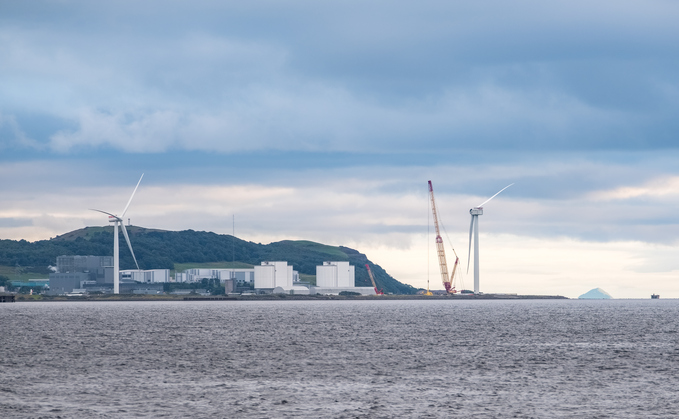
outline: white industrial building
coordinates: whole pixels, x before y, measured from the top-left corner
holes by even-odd
[[[343,291],[351,292],[356,293],[367,296],[372,295],[376,295],[374,287],[325,287],[311,286],[309,289],[309,293],[312,295],[318,294],[323,295],[339,295]]]
[[[375,295],[375,290],[371,287],[355,287],[355,267],[348,262],[344,261],[326,261],[320,266],[316,266],[316,286],[310,286],[310,294],[337,295],[343,291],[355,292],[364,295]]]
[[[183,273],[175,273],[175,282],[185,282],[189,283],[200,282],[203,278],[212,279],[218,279],[222,282],[229,280],[235,280],[241,283],[250,283],[254,282],[255,273],[255,269],[205,269],[194,268],[185,270]]]
[[[129,280],[146,283],[164,283],[169,282],[170,276],[170,271],[167,269],[155,269],[151,270],[120,270],[120,281]]]
[[[277,287],[273,289],[272,294],[280,294],[301,295],[308,295],[311,293],[309,288],[305,286],[299,285],[295,285],[291,287]]]
[[[341,262],[323,262],[323,266],[316,266],[316,285],[319,287],[355,287],[355,267],[347,262],[339,261]]]
[[[218,278],[222,281],[226,280],[231,279],[244,283],[254,283],[254,279],[255,275],[254,272],[254,268],[250,269],[220,269],[218,273]]]
[[[273,262],[265,261],[259,266],[254,266],[254,288],[263,292],[272,292],[277,288],[281,288],[277,291],[287,293],[293,289],[293,283],[297,281],[298,277],[298,273],[294,271],[292,266],[283,261],[277,261]]]

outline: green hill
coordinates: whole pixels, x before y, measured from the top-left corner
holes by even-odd
[[[183,231],[167,231],[131,226],[127,228],[140,269],[184,269],[194,264],[209,266],[223,266],[235,259],[237,266],[258,265],[263,261],[286,261],[303,276],[315,275],[316,266],[325,261],[348,261],[355,266],[357,286],[372,286],[364,264],[369,264],[381,289],[397,294],[412,294],[416,292],[415,288],[397,281],[379,266],[369,261],[365,255],[353,249],[326,245],[309,241],[283,241],[264,245],[246,241],[227,235],[189,230]],[[49,240],[30,242],[23,240],[0,240],[0,271],[9,272],[6,276],[13,277],[12,272],[23,277],[46,277],[49,272],[48,266],[56,264],[56,257],[62,255],[112,255],[113,226],[101,227],[88,227],[61,235]],[[120,255],[121,269],[135,269],[134,262],[121,234]]]

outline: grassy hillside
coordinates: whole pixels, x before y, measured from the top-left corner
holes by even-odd
[[[364,254],[350,248],[330,246],[309,241],[284,241],[263,245],[242,240],[229,235],[219,235],[214,233],[189,230],[179,232],[148,229],[131,225],[128,230],[140,269],[167,268],[181,271],[188,268],[210,268],[249,267],[259,264],[263,261],[286,261],[306,279],[315,281],[316,266],[326,261],[348,261],[356,267],[356,286],[372,286],[364,264],[369,263],[379,287],[385,291],[400,294],[410,294],[416,292],[415,288],[397,281],[379,266],[370,262]],[[49,272],[47,266],[56,264],[56,257],[62,255],[112,255],[113,226],[101,227],[89,227],[64,234],[52,239],[33,242],[8,240],[0,240],[0,265],[5,266],[8,272],[15,271],[18,263],[25,273],[42,273],[44,278]],[[135,269],[134,262],[123,237],[120,237],[120,257],[121,269]],[[236,265],[227,262],[235,259]],[[32,278],[41,277],[28,274]]]
[[[81,229],[72,231],[59,236],[55,237],[55,240],[76,240],[77,238],[90,239],[94,237],[97,234],[104,232],[112,232],[112,225],[107,227],[88,227]],[[137,233],[156,232],[164,232],[164,230],[152,229],[146,229],[141,227],[135,226],[126,226],[126,230],[127,230],[129,234]]]
[[[42,272],[32,272],[32,270],[36,268],[30,267],[4,266],[0,265],[0,275],[8,278],[13,281],[27,281],[31,279],[46,279],[49,277],[49,273],[47,271],[40,269],[35,269]]]

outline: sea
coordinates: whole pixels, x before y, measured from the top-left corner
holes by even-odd
[[[0,418],[133,418],[138,417],[199,418],[679,418],[679,300],[374,300],[364,301],[223,301],[23,302],[0,304]]]

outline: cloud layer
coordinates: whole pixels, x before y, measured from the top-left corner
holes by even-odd
[[[671,2],[598,2],[596,7],[586,3],[494,2],[471,6],[463,2],[371,3],[258,2],[246,5],[168,2],[93,4],[78,1],[65,3],[37,2],[41,5],[7,5],[0,32],[2,114],[13,121],[3,137],[3,146],[42,146],[60,153],[106,148],[135,153],[195,150],[223,152],[269,150],[376,152],[386,149],[409,153],[428,147],[447,151],[489,149],[562,150],[639,149],[675,147],[679,98],[676,37],[679,7]]]

